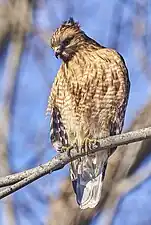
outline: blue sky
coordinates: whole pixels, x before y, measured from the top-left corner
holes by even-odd
[[[55,151],[51,151],[51,146],[49,142],[49,137],[48,133],[49,129],[49,119],[45,115],[45,111],[50,87],[61,62],[54,57],[53,52],[47,44],[43,42],[38,34],[36,34],[31,38],[27,37],[28,41],[22,57],[20,68],[18,75],[18,83],[15,94],[15,105],[13,108],[13,119],[11,125],[11,130],[9,150],[10,155],[9,160],[12,171],[16,171],[21,170],[38,165],[50,159],[55,153]],[[46,8],[44,4],[36,14],[36,18],[32,25],[36,26],[38,30],[50,32],[58,27],[61,22],[72,16],[79,21],[83,30],[90,36],[103,45],[108,46],[112,41],[110,36],[113,22],[114,19],[112,15],[115,1],[111,0],[104,1],[96,0],[83,1],[77,0],[69,1],[54,0],[50,1],[46,1]],[[118,51],[122,54],[126,61],[129,71],[131,83],[131,89],[125,124],[125,128],[128,128],[132,121],[137,115],[139,111],[147,101],[150,95],[149,83],[142,71],[140,67],[140,64],[135,54],[136,43],[132,41],[132,34],[130,29],[122,32],[119,41],[119,46]],[[45,188],[44,192],[47,197],[49,193],[57,193],[59,187],[58,185],[61,179],[63,179],[67,173],[67,167],[61,171],[57,172],[50,176],[48,176],[33,184],[16,194],[16,201],[22,202],[26,201],[31,202],[35,201],[35,204],[38,204],[37,210],[41,212],[42,219],[47,212],[46,205],[31,198],[32,194],[31,189],[40,191],[44,184]],[[122,23],[130,20],[134,9],[131,7],[126,7],[122,19]],[[0,60],[0,81],[2,81],[3,77],[4,56]],[[22,215],[18,207],[17,212]],[[45,198],[44,200],[45,204],[47,201]],[[68,7],[65,6],[67,2]],[[25,224],[23,221],[21,224]]]

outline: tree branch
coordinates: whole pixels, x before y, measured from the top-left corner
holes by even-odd
[[[87,154],[86,152],[77,152],[77,150],[73,147],[71,147],[69,151],[62,153],[61,153],[56,156],[50,161],[35,168],[19,173],[0,178],[0,187],[10,186],[0,191],[0,199],[1,199],[31,183],[34,181],[47,174],[49,174],[56,170],[63,168],[65,165],[74,160]],[[95,152],[100,151],[118,146],[128,144],[133,142],[137,142],[142,140],[151,138],[151,127],[146,128],[135,131],[129,132],[114,136],[108,137],[104,139],[98,140],[97,143],[93,142],[91,144],[92,148],[91,153]]]

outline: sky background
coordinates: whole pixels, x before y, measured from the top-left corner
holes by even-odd
[[[140,110],[146,103],[150,96],[150,82],[141,67],[141,64],[137,56],[137,52],[141,47],[139,39],[135,38],[135,33],[132,27],[134,21],[135,7],[130,1],[101,0],[74,0],[70,1],[64,0],[53,0],[49,1],[39,1],[38,7],[35,13],[33,13],[33,20],[32,25],[34,32],[26,36],[26,43],[21,60],[16,82],[15,91],[13,98],[12,114],[9,139],[8,156],[9,164],[12,172],[15,172],[27,169],[48,161],[56,154],[49,141],[49,117],[44,114],[47,106],[47,101],[51,85],[62,61],[56,59],[48,44],[42,40],[40,33],[51,33],[65,20],[71,16],[81,24],[81,28],[88,35],[103,45],[116,48],[124,58],[128,67],[131,84],[131,91],[127,110],[126,114],[125,129],[129,127],[138,114]],[[43,224],[48,212],[47,203],[48,205],[48,196],[58,197],[59,191],[59,185],[68,173],[68,167],[63,169],[39,180],[13,195],[15,213],[18,224]],[[9,43],[0,56],[0,87],[2,91],[5,66],[5,61],[10,48]],[[121,20],[121,29],[119,34],[117,35],[115,30],[116,24]],[[121,7],[122,4],[125,4],[120,12],[115,13],[115,7]],[[44,193],[42,196],[40,193]]]

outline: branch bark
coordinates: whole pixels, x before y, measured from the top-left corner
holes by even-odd
[[[19,173],[11,175],[9,175],[0,179],[0,187],[10,186],[0,191],[0,199],[1,199],[20,189],[38,179],[43,176],[47,174],[49,174],[56,170],[63,168],[65,165],[74,160],[87,154],[86,152],[77,152],[77,151],[73,146],[69,151],[62,153],[61,153],[56,156],[50,161],[35,168]],[[93,150],[92,148],[91,153],[93,153],[99,151],[103,151],[107,149],[122,145],[128,144],[133,142],[137,142],[142,140],[151,138],[151,127],[146,128],[135,131],[129,132],[114,136],[99,140],[97,142],[92,142]]]

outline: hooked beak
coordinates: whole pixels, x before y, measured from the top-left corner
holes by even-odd
[[[55,56],[57,59],[59,55],[60,57],[62,50],[61,52],[61,48],[60,47],[56,47],[55,49],[54,47]]]

